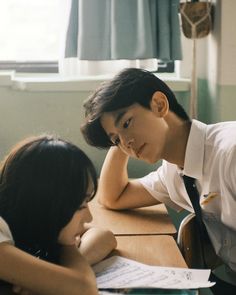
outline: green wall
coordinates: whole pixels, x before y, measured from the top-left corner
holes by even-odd
[[[207,79],[198,79],[198,100],[199,120],[200,120],[206,123],[214,123],[224,121],[236,120],[236,85],[215,85],[212,88]]]

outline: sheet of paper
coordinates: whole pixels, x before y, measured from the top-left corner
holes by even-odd
[[[151,266],[118,256],[113,256],[95,265],[93,269],[96,275],[97,283],[99,289],[134,288],[152,288],[175,289],[195,289],[213,286],[215,284],[208,281],[210,270],[200,270],[184,268],[175,268],[165,267]]]

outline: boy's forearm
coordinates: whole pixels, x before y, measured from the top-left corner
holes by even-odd
[[[110,207],[110,205],[116,202],[128,183],[128,177],[127,166],[129,157],[124,153],[117,147],[111,147],[106,156],[101,172],[99,182],[99,186],[97,194],[99,202],[105,206]]]

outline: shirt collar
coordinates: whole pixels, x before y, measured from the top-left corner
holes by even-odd
[[[184,174],[200,180],[201,178],[202,180],[203,169],[204,151],[206,132],[207,125],[201,122],[196,120],[192,120],[192,122],[189,136],[186,149],[185,157],[184,168],[182,172]]]

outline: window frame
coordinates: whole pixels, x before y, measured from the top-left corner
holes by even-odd
[[[59,69],[58,62],[56,61],[23,61],[25,62],[17,61],[0,61],[0,71],[8,71],[13,70],[17,73],[59,73]]]
[[[0,71],[8,71],[12,70],[16,72],[17,73],[59,73],[59,61],[55,60],[56,61],[0,61]],[[173,61],[166,62],[164,61],[158,61],[157,70],[154,72],[161,73],[174,73],[175,71],[175,62]]]

